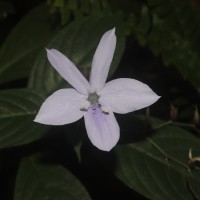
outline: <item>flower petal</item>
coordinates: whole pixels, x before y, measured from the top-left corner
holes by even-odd
[[[57,91],[47,98],[43,103],[34,121],[37,122],[44,124],[55,125],[62,125],[71,123],[76,121],[83,117],[83,111],[81,111],[81,106],[82,104],[83,106],[86,101],[86,96],[83,95],[77,92],[76,90],[72,89],[62,89]]]
[[[92,88],[92,92],[96,92],[100,91],[103,87],[106,81],[108,74],[109,69],[113,58],[114,50],[115,52],[116,43],[115,28],[114,28],[111,30],[106,32],[102,37],[96,50],[94,57],[93,56],[92,67],[90,77],[90,83]]]
[[[114,147],[119,139],[120,132],[118,123],[117,122],[113,113],[114,112],[109,112],[109,114],[105,114],[99,107],[96,107],[95,111],[93,108],[88,109],[88,111],[84,113],[85,124],[88,136],[93,145],[100,149],[100,150],[109,151]]]
[[[156,102],[160,97],[151,90],[151,88],[145,84],[141,82],[134,79],[122,78],[118,79],[116,79],[111,81],[107,83],[103,89],[99,94],[100,96],[99,103],[105,105],[111,109],[114,112],[122,114],[130,112],[141,109],[150,105]]]
[[[47,49],[47,57],[51,64],[62,77],[78,91],[83,94],[87,94],[87,90],[88,92],[90,88],[89,82],[86,79],[81,73],[75,65],[64,55],[58,51],[54,49]]]

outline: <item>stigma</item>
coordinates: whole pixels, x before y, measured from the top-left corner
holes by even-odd
[[[93,114],[97,113],[96,112],[96,109],[100,109],[102,112],[102,113],[106,114],[110,114],[109,113],[108,109],[100,104],[99,104],[98,100],[99,101],[100,96],[95,92],[93,93],[89,93],[87,100],[88,104],[86,105],[81,105],[81,106],[80,110],[84,111],[88,111],[88,109],[92,109],[93,110]]]
[[[98,103],[98,101],[100,97],[96,92],[92,93],[89,93],[87,100],[91,103],[91,105],[99,104]]]

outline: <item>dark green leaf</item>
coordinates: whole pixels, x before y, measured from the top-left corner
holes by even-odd
[[[35,140],[39,138],[43,135],[46,128],[45,126],[42,126],[34,122],[33,121],[38,110],[43,100],[44,100],[42,96],[36,91],[24,89],[16,89],[14,90],[8,90],[0,92],[0,148],[3,148],[15,146],[28,143]]]
[[[120,21],[117,17],[113,18],[99,18],[88,18],[79,22],[75,22],[71,24],[59,32],[48,45],[48,48],[52,48],[56,49],[60,51],[67,56],[70,60],[76,64],[76,65],[88,79],[90,70],[92,58],[98,43],[103,33],[112,28],[116,25],[117,41],[117,45],[114,57],[110,71],[110,74],[112,74],[118,65],[124,49],[125,40],[122,27]],[[60,76],[49,63],[47,59],[46,52],[44,52],[40,55],[39,55],[35,63],[34,68],[30,77],[29,86],[33,88],[42,89],[45,93],[53,90],[61,85],[63,80]]]
[[[26,158],[21,163],[17,177],[14,198],[14,200],[46,200],[44,199],[53,200],[90,200],[88,193],[76,177],[72,175],[69,171],[61,166],[57,165],[47,165],[36,162],[34,158]]]
[[[189,159],[189,150],[191,147],[193,155],[200,156],[200,140],[189,132],[181,128],[170,125],[166,125],[157,129],[153,134],[153,136],[141,142],[124,145],[119,146],[116,150],[117,163],[116,174],[125,184],[142,194],[148,198],[158,200],[193,200],[199,190],[200,184],[200,172],[195,169],[191,169],[188,163]]]
[[[38,52],[44,49],[45,45],[49,39],[53,34],[55,32],[55,28],[52,27],[50,22],[48,18],[49,15],[47,6],[43,5],[35,8],[22,19],[11,32],[8,36],[0,51],[0,84],[8,81],[22,78],[27,77],[30,73],[31,68]]]

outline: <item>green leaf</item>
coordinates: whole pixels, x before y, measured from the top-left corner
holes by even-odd
[[[83,186],[76,177],[72,175],[69,171],[61,166],[57,165],[46,165],[43,163],[36,162],[36,158],[35,160],[32,156],[31,158],[27,158],[23,160],[20,166],[18,173],[16,182],[16,186],[14,196],[14,200],[42,200],[46,199],[51,200],[57,200],[55,199],[62,200],[91,200],[87,192]]]
[[[200,188],[200,171],[190,168],[188,164],[189,156],[189,149],[192,148],[193,155],[200,156],[200,140],[189,132],[181,128],[171,125],[164,125],[154,131],[153,136],[143,141],[120,146],[115,150],[117,161],[116,176],[124,182],[128,186],[150,199],[161,200],[193,200]]]
[[[28,143],[38,139],[45,133],[46,127],[34,122],[33,121],[41,104],[44,99],[39,93],[40,92],[32,90],[24,89],[15,89],[13,90],[6,90],[0,92],[0,148],[12,147]]]
[[[8,36],[1,49],[0,50],[0,84],[6,82],[26,77],[30,74],[30,71],[37,54],[44,48],[47,42],[51,37],[55,31],[55,28],[52,27],[48,17],[49,17],[48,11],[48,7],[42,4],[34,9],[23,18],[15,27]]]
[[[94,52],[103,33],[116,26],[117,40],[117,45],[113,61],[111,66],[110,73],[111,74],[115,71],[122,55],[124,48],[125,39],[120,19],[116,17],[113,19],[112,17],[108,18],[100,17],[102,18],[93,18],[95,17],[85,19],[80,22],[76,22],[72,23],[58,33],[52,40],[48,45],[48,48],[52,48],[56,49],[60,51],[68,57],[79,69],[88,79],[90,72],[91,64]],[[45,93],[54,90],[62,85],[63,85],[63,79],[61,77],[54,69],[49,63],[47,59],[46,52],[44,52],[40,55],[39,55],[36,61],[30,78],[29,85],[30,87],[38,89],[42,89]],[[66,80],[64,82],[66,85]]]

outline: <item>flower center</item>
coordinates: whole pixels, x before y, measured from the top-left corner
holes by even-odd
[[[87,100],[89,103],[90,101],[90,105],[85,106],[87,105],[80,106],[82,107],[80,109],[83,111],[88,111],[88,109],[92,109],[93,113],[94,114],[95,114],[97,109],[100,109],[102,112],[103,113],[107,115],[109,114],[109,111],[101,105],[100,105],[98,101],[100,97],[96,92],[92,93],[89,93]]]
[[[91,104],[92,105],[98,104],[98,101],[100,96],[95,92],[93,93],[89,93],[87,101],[88,100]]]

